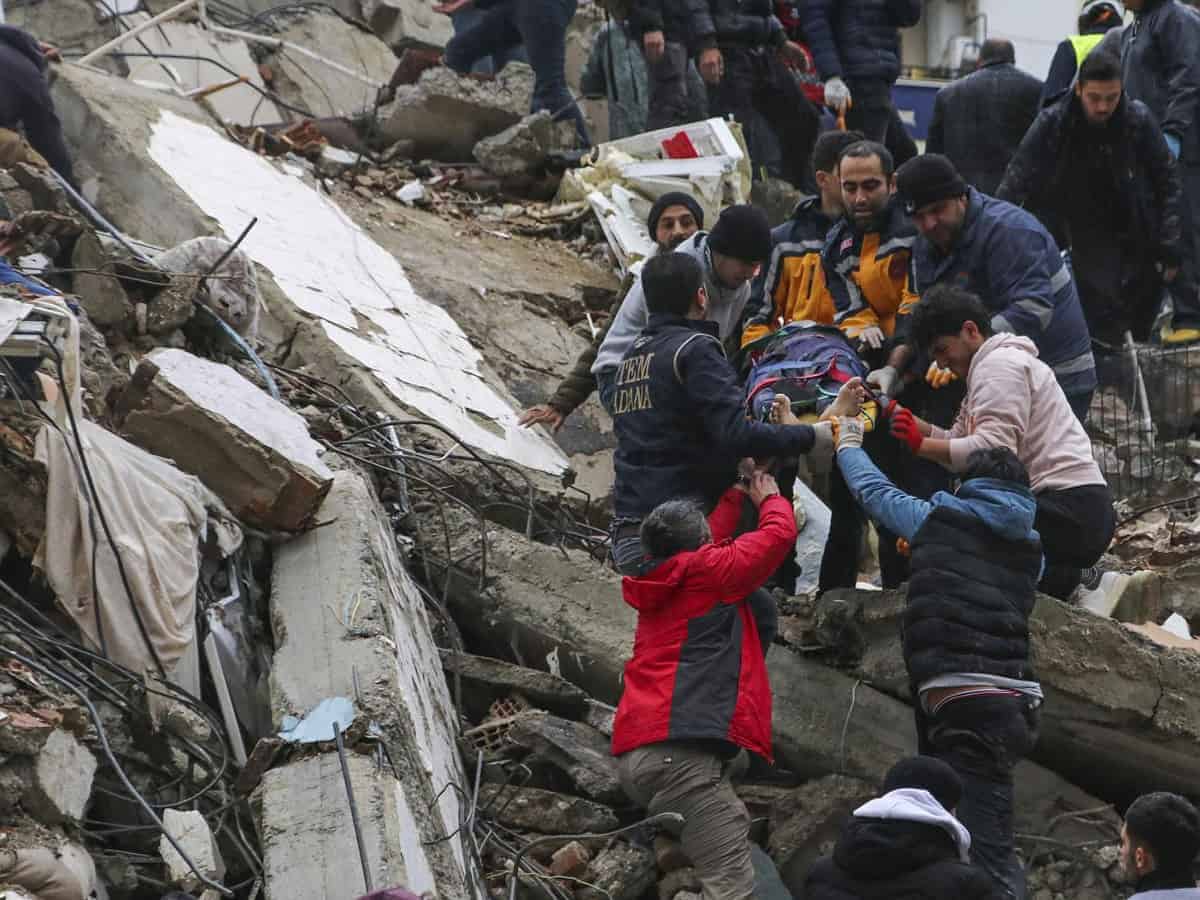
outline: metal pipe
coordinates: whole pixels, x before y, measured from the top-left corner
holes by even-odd
[[[1138,357],[1137,347],[1130,331],[1127,330],[1124,335],[1126,348],[1129,354],[1135,378],[1138,401],[1141,407],[1142,417],[1142,430],[1148,443],[1150,454],[1154,452],[1154,426],[1145,382]]]
[[[373,883],[357,806],[347,762],[340,724],[336,720],[333,724],[334,737],[348,801],[353,829],[355,834],[367,894],[371,893],[373,889]]]
[[[79,64],[88,65],[132,39],[164,22],[174,19],[183,13],[198,5],[201,0],[184,0],[124,33],[109,41],[79,59]]]
[[[94,223],[108,232],[132,255],[141,262],[151,264],[150,259],[143,253],[137,250],[123,233],[113,225],[89,202],[59,173],[51,167],[49,171],[81,210]]]
[[[298,53],[324,65],[329,68],[378,90],[384,88],[384,84],[294,43],[277,38],[210,24],[209,28],[213,33],[222,34],[265,45]]]

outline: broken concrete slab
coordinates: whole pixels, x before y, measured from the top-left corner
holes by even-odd
[[[276,649],[271,677],[271,705],[277,726],[286,713],[303,714],[328,697],[351,697],[362,715],[377,722],[403,780],[391,802],[416,811],[420,825],[405,840],[429,842],[427,855],[443,893],[451,897],[466,893],[461,844],[439,840],[454,831],[462,814],[456,792],[445,785],[466,783],[454,741],[455,716],[422,597],[400,563],[391,527],[366,479],[355,471],[337,471],[330,491],[318,514],[330,524],[288,541],[276,550],[270,605]],[[329,775],[327,761],[318,766],[292,771],[281,790],[311,799],[327,789],[305,779]],[[279,806],[263,807],[263,828],[284,836],[296,818],[281,799]],[[337,842],[354,841],[348,818],[338,820]],[[345,896],[340,886],[329,883],[330,897]],[[314,822],[314,838],[328,829]]]
[[[836,775],[831,775],[807,783],[776,803],[772,809],[768,850],[784,882],[795,896],[803,896],[804,879],[817,859],[830,853],[843,826],[856,808],[877,795],[877,788],[872,782]]]
[[[472,721],[480,721],[483,717],[477,710],[486,710],[495,700],[512,693],[518,694],[537,706],[568,717],[578,717],[585,711],[586,693],[564,678],[550,673],[515,665],[502,660],[445,650],[441,652],[442,666],[453,684],[455,675],[462,682],[464,689],[464,702],[470,702],[476,711],[465,710]]]
[[[50,736],[56,729],[58,723],[47,717],[43,717],[15,709],[0,709],[0,752],[26,756],[35,756],[42,750]]]
[[[124,415],[118,427],[126,438],[155,454],[172,460],[181,470],[197,476],[240,518],[257,527],[292,532],[306,528],[331,485],[333,474],[319,456],[320,446],[309,436],[305,420],[229,367],[173,348],[153,351],[142,361],[122,404]]]
[[[481,785],[478,806],[490,817],[511,828],[535,831],[547,834],[571,834],[607,832],[617,829],[619,822],[612,809],[583,798],[535,788],[485,783]]]
[[[89,230],[84,232],[77,240],[71,258],[71,267],[78,270],[73,279],[74,293],[91,320],[101,327],[110,328],[125,325],[133,316],[133,304],[121,283],[114,275],[115,269],[112,259],[95,233]]]
[[[163,812],[162,819],[165,830],[184,851],[199,872],[193,870],[165,834],[159,839],[159,852],[167,866],[169,883],[185,891],[198,892],[205,886],[198,876],[219,882],[225,876],[226,866],[209,825],[198,811],[168,809]]]
[[[436,12],[433,7],[418,0],[361,0],[362,16],[381,40],[397,51],[412,46],[422,46],[436,48],[444,47],[454,34],[450,17]]]
[[[32,764],[31,777],[22,798],[23,806],[40,821],[52,824],[81,821],[90,799],[97,762],[92,753],[71,732],[56,730],[49,737]]]
[[[381,147],[406,139],[413,141],[418,156],[457,162],[469,159],[477,143],[517,123],[529,112],[533,81],[532,69],[524,63],[510,63],[493,80],[485,82],[458,74],[446,67],[436,67],[423,72],[417,84],[399,86],[393,101],[381,109],[379,115],[378,139]]]
[[[551,764],[565,772],[585,795],[602,802],[619,803],[625,800],[617,772],[616,758],[612,756],[610,741],[600,732],[586,724],[556,717],[541,711],[530,711],[516,716],[508,738],[514,743],[531,751],[536,758]]]
[[[656,871],[654,855],[650,849],[623,842],[616,842],[598,855],[589,865],[575,896],[580,900],[638,900],[656,881]]]
[[[364,893],[357,846],[338,756],[333,753],[324,753],[268,770],[254,798],[261,811],[261,836],[267,896],[338,900]],[[403,786],[385,771],[378,773],[372,759],[348,752],[347,760],[351,783],[359,813],[369,867],[376,885],[404,885],[415,893],[436,892],[438,896],[466,896],[448,888],[437,872],[429,848],[423,846],[419,818],[424,818],[425,808],[413,807]]]
[[[526,116],[515,124],[494,135],[483,138],[473,147],[473,156],[489,172],[499,177],[508,177],[534,173],[542,167],[550,153],[572,146],[573,141],[570,123],[556,123],[549,112],[542,110]]]

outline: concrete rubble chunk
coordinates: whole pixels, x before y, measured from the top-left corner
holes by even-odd
[[[509,737],[512,742],[531,751],[535,757],[563,770],[587,796],[602,802],[620,803],[625,799],[619,783],[616,760],[612,755],[609,740],[595,729],[583,723],[562,719],[540,711],[529,711],[515,717]]]
[[[163,823],[166,831],[183,849],[200,874],[211,880],[218,881],[224,877],[226,866],[209,825],[200,812],[168,809],[163,812]],[[165,834],[160,838],[159,851],[167,866],[169,883],[187,891],[199,891],[203,885],[197,875],[171,843]]]
[[[0,752],[28,756],[35,756],[41,751],[51,734],[55,731],[57,724],[51,717],[45,717],[14,709],[0,709]]]
[[[831,852],[842,827],[855,809],[878,793],[874,784],[858,779],[832,775],[807,783],[776,804],[772,810],[768,850],[788,888],[797,896],[802,896],[804,880],[815,860]]]
[[[582,798],[536,788],[483,784],[480,788],[479,804],[502,824],[511,828],[531,830],[547,834],[566,834],[599,833],[615,830],[619,824],[616,815],[610,808]]]
[[[584,845],[577,841],[571,841],[554,852],[548,867],[550,872],[556,876],[579,877],[584,873],[591,859],[592,854]]]
[[[567,123],[556,123],[549,112],[542,110],[526,116],[517,123],[494,135],[484,138],[475,145],[473,152],[474,157],[489,172],[499,177],[508,177],[533,173],[543,165],[550,153],[571,146],[571,134]]]
[[[674,900],[681,892],[697,893],[701,891],[701,886],[695,870],[690,867],[683,867],[672,871],[660,880],[657,887],[659,900]]]
[[[533,82],[532,69],[524,63],[511,63],[500,72],[494,81],[482,82],[439,66],[424,72],[416,85],[400,85],[393,101],[380,110],[379,138],[383,145],[406,139],[414,141],[414,151],[419,156],[458,162],[469,159],[478,142],[519,122],[529,110]]]
[[[134,383],[146,383],[144,394],[126,403],[127,412],[121,425],[122,434],[141,447],[173,461],[182,470],[200,478],[240,518],[256,526],[281,531],[299,531],[309,524],[332,482],[332,473],[318,455],[319,445],[309,436],[305,420],[229,367],[174,349],[160,349],[149,354],[138,367],[152,374],[144,380],[135,375]]]
[[[589,866],[583,880],[584,884],[576,890],[576,900],[638,900],[656,881],[656,868],[653,852],[647,848],[639,847],[623,842],[617,842],[597,856]]]
[[[432,6],[419,0],[361,0],[362,18],[366,20],[379,38],[396,50],[413,45],[423,45],[431,47],[444,47],[452,37],[453,33],[450,17],[435,12]]]
[[[67,731],[56,730],[48,738],[32,764],[31,777],[22,798],[22,803],[29,812],[41,821],[52,824],[81,821],[88,803],[97,766],[96,758],[76,737]]]
[[[85,231],[77,240],[72,254],[71,267],[80,271],[74,276],[73,283],[76,296],[91,321],[104,328],[118,327],[133,317],[133,305],[120,281],[112,275],[115,271],[112,260],[97,236],[92,231]]]
[[[536,706],[570,717],[577,717],[584,712],[587,699],[586,693],[567,680],[551,673],[516,665],[502,660],[444,650],[441,654],[442,667],[448,676],[457,676],[464,688],[464,701],[486,709],[495,698],[516,692]]]

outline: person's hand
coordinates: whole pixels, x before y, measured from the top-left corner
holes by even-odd
[[[874,350],[880,349],[884,344],[886,337],[882,329],[877,326],[869,326],[861,331],[858,337],[859,341],[867,347]]]
[[[646,32],[643,37],[643,44],[645,56],[647,61],[653,64],[661,60],[665,53],[665,37],[663,31],[656,31]]]
[[[60,49],[54,45],[39,41],[38,43],[40,51],[46,59],[52,62],[62,62],[62,57]]]
[[[805,51],[798,43],[788,40],[779,49],[780,56],[785,63],[802,72],[807,72],[809,69],[809,59],[808,55]]]
[[[822,414],[821,419],[833,419],[845,416],[857,416],[862,404],[866,399],[866,392],[861,378],[852,378],[841,387],[835,400]]]
[[[449,1],[433,6],[434,11],[446,15],[452,15],[472,5],[475,0],[447,0]]]
[[[764,471],[756,471],[751,479],[747,493],[757,508],[769,497],[779,495],[779,488],[774,476]]]
[[[791,398],[784,394],[778,393],[773,400],[770,415],[771,422],[782,425],[797,425],[802,424],[799,419],[795,416],[791,409]]]
[[[958,379],[953,371],[941,368],[936,362],[932,362],[929,367],[925,375],[925,380],[929,386],[935,389],[941,389]]]
[[[888,407],[888,414],[890,418],[890,433],[894,437],[907,445],[914,454],[918,453],[923,442],[924,438],[913,414],[910,410],[893,401]]]
[[[707,84],[714,85],[719,83],[723,75],[723,60],[720,50],[714,46],[701,51],[698,62],[698,67],[701,77]]]
[[[828,107],[840,113],[848,109],[852,101],[850,90],[841,77],[834,76],[826,81],[824,86],[825,94],[825,102]]]
[[[866,380],[868,384],[874,386],[881,395],[892,396],[894,389],[899,378],[899,374],[896,368],[889,365],[869,373]]]
[[[842,417],[837,420],[837,450],[856,448],[861,449],[864,436],[864,428],[861,418],[855,417]]]
[[[565,415],[553,407],[546,404],[542,404],[526,409],[517,420],[520,427],[527,428],[540,424],[545,425],[555,432],[560,430],[565,419]]]

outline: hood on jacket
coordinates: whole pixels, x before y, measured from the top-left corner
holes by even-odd
[[[965,826],[939,803],[928,790],[914,788],[900,788],[867,802],[853,812],[854,820],[871,820],[887,823],[903,822],[935,827],[950,837],[962,862],[968,862],[971,838]]]
[[[1014,483],[988,478],[976,478],[963,482],[957,493],[938,492],[931,500],[932,507],[944,506],[966,515],[974,516],[986,525],[988,529],[999,537],[1009,541],[1040,540],[1039,534],[1033,528],[1037,510],[1036,501],[1028,489]]]
[[[625,576],[622,580],[622,594],[626,603],[640,612],[650,612],[658,610],[669,604],[679,592],[687,573],[690,562],[698,551],[685,551],[670,557],[640,577]]]
[[[12,47],[21,53],[37,66],[39,70],[44,70],[48,64],[37,40],[26,31],[12,26],[0,25],[0,40]]]
[[[1006,332],[999,332],[988,338],[980,347],[972,359],[968,371],[968,382],[975,368],[990,354],[1001,348],[1009,348],[1021,350],[1036,358],[1040,355],[1036,345],[1030,338]]]

